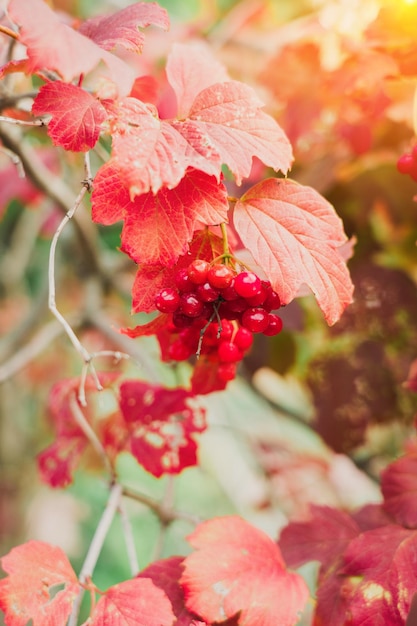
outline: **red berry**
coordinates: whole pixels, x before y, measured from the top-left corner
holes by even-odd
[[[242,297],[238,297],[237,299],[225,302],[222,303],[220,310],[222,312],[224,311],[236,313],[240,313],[244,311],[248,308],[248,304],[246,300]]]
[[[267,327],[263,332],[264,335],[268,336],[272,336],[276,335],[281,332],[283,325],[282,319],[277,315],[269,313],[269,322]]]
[[[251,331],[244,327],[240,327],[237,331],[235,335],[233,340],[237,347],[244,352],[248,350],[251,346],[253,342],[253,335]]]
[[[411,170],[414,163],[414,160],[412,155],[408,153],[407,153],[400,156],[397,162],[397,169],[400,173],[405,174],[409,174]]]
[[[199,299],[204,302],[213,302],[217,300],[219,295],[219,291],[211,286],[209,282],[205,282],[197,287],[196,293]]]
[[[199,299],[195,293],[190,292],[182,294],[180,300],[180,312],[189,317],[199,317],[203,311],[204,307],[204,303]]]
[[[256,295],[260,292],[262,286],[261,281],[257,275],[252,272],[242,272],[235,277],[234,287],[239,296],[246,298],[252,297]]]
[[[177,329],[182,329],[191,326],[193,322],[193,318],[190,317],[185,315],[177,310],[177,311],[173,313],[172,320],[172,321],[174,325]]]
[[[195,287],[194,283],[190,279],[186,268],[181,268],[177,273],[175,277],[175,283],[178,289],[181,293],[185,293],[193,291]]]
[[[265,331],[269,324],[269,314],[264,309],[257,307],[253,307],[248,309],[243,313],[242,318],[242,326],[254,333],[260,333]]]
[[[235,277],[234,277],[231,282],[226,288],[222,289],[221,295],[223,299],[227,301],[231,301],[237,299],[239,296],[236,291],[234,287]]]
[[[236,363],[220,363],[217,372],[218,377],[222,382],[226,383],[234,379],[236,375]]]
[[[264,301],[262,305],[265,310],[269,312],[273,310],[278,310],[281,306],[281,302],[279,297],[277,293],[270,288],[267,293],[266,299]]]
[[[207,261],[200,259],[195,259],[188,267],[187,272],[188,276],[192,282],[196,285],[200,285],[206,282],[208,270],[210,269],[210,265]]]
[[[231,363],[240,361],[242,359],[243,355],[236,344],[231,342],[226,341],[222,341],[218,347],[218,357],[220,362]]]
[[[233,326],[231,322],[229,320],[225,319],[221,319],[220,323],[221,327],[219,338],[222,340],[229,340],[231,337],[233,333]]]
[[[224,289],[230,285],[234,277],[234,273],[232,269],[225,265],[217,263],[210,267],[207,275],[207,279],[211,286],[216,289]]]
[[[157,309],[158,310],[163,313],[172,313],[176,311],[178,307],[180,302],[180,298],[178,293],[175,289],[171,288],[165,288],[160,291],[156,296],[154,301]]]
[[[246,302],[251,306],[257,306],[262,305],[265,301],[269,292],[268,291],[265,287],[261,286],[261,288],[259,292],[255,295],[251,297],[246,298]]]

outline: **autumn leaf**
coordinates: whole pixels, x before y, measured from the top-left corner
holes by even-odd
[[[200,92],[212,85],[231,80],[225,68],[214,56],[210,47],[202,42],[184,43],[175,42],[167,59],[166,70],[167,78],[175,93],[177,101],[177,117],[182,120],[188,116],[194,101]]]
[[[95,97],[75,85],[64,83],[60,81],[45,84],[40,90],[34,101],[32,108],[32,114],[41,116],[48,114],[53,116],[48,124],[48,133],[54,144],[67,150],[76,151],[87,151],[94,147],[99,137],[102,125],[108,116],[105,108]]]
[[[196,457],[197,445],[193,436],[206,428],[205,411],[196,404],[191,393],[181,388],[171,389],[137,380],[126,380],[120,386],[120,409],[130,430],[130,450],[139,463],[148,471],[157,477],[165,473],[178,473],[186,467],[196,465]]]
[[[236,178],[237,184],[241,184],[242,179],[249,176],[252,166],[252,160],[255,156],[266,165],[277,171],[287,172],[292,164],[292,148],[284,132],[275,120],[261,110],[262,103],[250,87],[237,81],[230,81],[211,85],[198,94],[193,103],[187,118],[183,121],[173,122],[173,126],[180,132],[194,150],[203,154],[220,168],[222,164],[227,165]]]
[[[27,0],[10,0],[8,11],[11,19],[20,26],[19,35],[19,41],[27,47],[28,62],[25,69],[29,73],[35,73],[39,70],[49,69],[58,73],[65,82],[70,82],[75,78],[88,73],[103,61],[108,68],[111,79],[118,86],[121,96],[129,92],[135,78],[134,71],[125,62],[103,49],[87,37],[81,34],[60,20],[57,14],[42,0],[31,0],[31,11],[27,11]]]
[[[409,528],[417,528],[417,503],[416,499],[417,491],[417,454],[409,454],[389,464],[381,476],[381,488],[384,498],[383,508],[399,523]]]
[[[243,195],[236,204],[233,219],[235,227],[244,245],[250,251],[256,262],[264,271],[284,305],[294,298],[302,284],[307,284],[314,294],[327,322],[332,325],[339,319],[343,311],[352,300],[353,287],[348,270],[338,249],[346,240],[342,223],[331,204],[313,189],[289,180],[271,178],[260,182]]]
[[[39,541],[30,541],[12,549],[8,554],[1,559],[1,566],[8,576],[0,581],[0,609],[5,613],[5,622],[10,626],[26,626],[29,620],[33,620],[33,626],[50,626],[66,623],[79,590],[77,578],[64,552],[58,547]],[[56,591],[57,586],[64,588]]]
[[[172,626],[175,620],[175,616],[172,610],[171,604],[165,593],[160,589],[148,578],[135,578],[110,587],[101,597],[96,606],[91,620],[88,621],[89,626]]]
[[[317,560],[325,567],[329,567],[343,552],[351,540],[359,534],[360,530],[358,526],[348,513],[326,506],[310,505],[311,520],[299,522],[291,522],[282,530],[279,541],[279,545],[286,563],[292,567],[296,567],[313,560]]]
[[[226,187],[214,178],[196,170],[190,170],[175,189],[162,189],[155,195],[150,193],[139,196],[126,207],[121,247],[137,264],[154,264],[173,265],[181,255],[187,251],[197,223],[209,224],[218,224],[227,220],[228,203]]]
[[[139,28],[144,28],[151,25],[157,26],[165,30],[169,29],[169,18],[166,10],[154,2],[138,2],[133,5],[109,15],[95,17],[85,21],[78,29],[80,33],[88,37],[103,49],[107,50],[111,50],[117,46],[121,46],[127,49],[140,53],[143,47],[145,38],[144,35]]]
[[[185,594],[187,608],[196,613],[209,622],[223,621],[240,613],[238,621],[240,626],[277,626],[292,626],[296,622],[298,613],[302,611],[309,595],[308,590],[302,578],[297,574],[288,572],[280,551],[276,544],[265,534],[237,516],[212,519],[198,526],[188,539],[196,551],[185,558],[183,575],[181,581]]]

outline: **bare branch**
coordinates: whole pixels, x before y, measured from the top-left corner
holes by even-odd
[[[119,507],[119,511],[122,523],[123,528],[126,547],[128,558],[130,564],[131,574],[133,578],[139,573],[140,569],[137,557],[136,549],[134,541],[133,530],[128,516],[123,501],[121,501]]]
[[[122,486],[116,483],[112,486],[105,510],[104,510],[99,523],[97,527],[79,575],[79,580],[81,584],[85,584],[92,576],[98,559],[115,514],[120,504],[120,500],[122,492]],[[68,626],[76,626],[84,591],[82,588],[73,606],[73,610],[69,619]]]
[[[3,116],[0,115],[0,122],[8,123],[11,124],[19,126],[29,126],[34,127],[45,126],[47,125],[45,121],[40,119],[36,120],[29,121],[27,120],[22,120],[15,118]]]
[[[145,494],[140,493],[128,487],[123,487],[123,495],[132,499],[146,506],[155,513],[163,525],[168,525],[176,520],[182,520],[194,525],[201,523],[202,519],[197,516],[171,508],[167,508],[162,504],[153,498]]]

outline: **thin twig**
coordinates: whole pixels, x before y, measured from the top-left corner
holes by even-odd
[[[92,427],[87,420],[78,403],[74,395],[71,395],[69,402],[70,408],[75,421],[81,429],[101,459],[112,480],[115,478],[113,467],[107,454],[100,440]]]
[[[125,543],[131,572],[131,576],[134,577],[139,573],[140,569],[137,556],[136,548],[134,540],[133,531],[124,503],[121,500],[119,507],[119,511],[122,523],[124,534]]]
[[[123,495],[144,505],[154,512],[162,524],[168,525],[175,520],[182,520],[194,525],[201,523],[202,519],[197,516],[171,508],[168,509],[164,504],[145,494],[136,491],[126,486],[123,489]]]
[[[25,178],[25,173],[23,165],[21,160],[19,156],[17,155],[11,150],[2,146],[0,148],[0,152],[1,152],[8,156],[12,162],[16,167],[18,174],[19,178]]]
[[[122,486],[116,483],[112,486],[105,510],[104,510],[99,523],[97,527],[79,575],[79,580],[81,584],[85,584],[92,576],[106,537],[108,533],[115,514],[120,504],[120,500],[122,492]],[[82,600],[84,593],[84,589],[81,589],[74,603],[72,612],[67,626],[76,626]]]
[[[35,127],[46,126],[47,124],[42,120],[31,120],[33,121],[23,120],[19,119],[10,117],[2,116],[0,114],[0,122],[3,122],[19,126],[28,126]]]

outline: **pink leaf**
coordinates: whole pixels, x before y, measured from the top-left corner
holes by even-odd
[[[214,178],[196,170],[190,170],[175,189],[162,189],[155,195],[150,193],[137,197],[126,209],[125,222],[122,234],[122,248],[137,264],[162,264],[167,266],[174,264],[180,255],[186,253],[197,222],[209,225],[218,224],[227,220],[228,203],[226,187]]]
[[[209,47],[200,41],[193,43],[175,43],[168,57],[166,68],[167,77],[168,81],[173,88],[177,99],[178,110],[177,115],[180,119],[188,117],[192,104],[199,93],[213,84],[231,80],[224,66],[215,59]]]
[[[173,123],[176,129],[184,136],[189,144],[199,153],[203,148],[209,159],[219,166],[226,164],[235,176],[238,185],[242,182],[242,178],[248,177],[251,171],[253,157],[257,157],[266,165],[286,173],[290,167],[293,159],[291,146],[284,132],[273,118],[261,111],[262,102],[258,99],[252,88],[236,81],[213,84],[198,94],[194,101],[187,120]]]
[[[137,2],[136,4],[127,7],[107,16],[100,16],[89,19],[80,26],[79,32],[88,37],[101,47],[109,51],[119,45],[127,49],[140,53],[144,43],[144,34],[138,29],[153,25],[158,26],[168,31],[169,26],[169,19],[166,10],[161,7],[156,3],[149,2]]]
[[[407,455],[389,464],[382,474],[381,479],[381,487],[384,498],[384,502],[383,506],[386,511],[393,516],[398,523],[410,528],[417,528],[417,454],[412,455]]]
[[[128,189],[132,200],[137,196],[151,191],[156,194],[162,187],[172,188],[176,187],[184,175],[188,167],[192,166],[211,175],[216,175],[219,180],[219,172],[215,165],[206,159],[205,155],[196,151],[170,123],[159,120],[156,109],[150,105],[146,105],[135,98],[130,97],[118,102],[113,112],[113,118],[111,123],[113,144],[112,149],[112,159],[119,170],[121,178]]]
[[[134,71],[124,62],[112,54],[102,49],[87,37],[77,32],[59,19],[56,13],[42,0],[31,0],[30,11],[28,11],[27,0],[11,0],[8,11],[12,20],[20,26],[19,39],[27,48],[28,59],[27,70],[30,73],[46,69],[56,71],[67,83],[82,74],[86,74],[95,68],[100,61],[104,61],[108,68],[112,79],[123,95],[129,92],[134,80]]]
[[[216,518],[199,525],[189,537],[189,541],[197,551],[186,557],[184,564],[184,572],[181,581],[185,594],[187,607],[209,622],[225,621],[240,612],[239,626],[293,626],[297,619],[298,613],[302,611],[309,595],[306,585],[298,574],[288,572],[278,547],[269,537],[237,516]]]
[[[93,96],[84,90],[74,85],[58,81],[44,85],[41,89],[33,102],[32,111],[33,115],[41,115],[50,114],[52,118],[48,125],[48,133],[56,146],[60,146],[67,150],[78,151],[87,151],[94,147],[99,137],[102,123],[107,119],[107,112],[101,103]]]
[[[66,623],[79,590],[77,578],[64,552],[59,548],[40,541],[30,541],[13,549],[5,556],[1,560],[2,567],[9,576],[0,581],[0,608],[5,614],[5,622],[9,626],[26,626],[29,620],[33,621],[33,626],[52,626]],[[56,585],[65,587],[54,594]]]
[[[132,580],[125,581],[109,588],[100,598],[94,611],[92,619],[88,621],[89,626],[173,626],[176,617],[172,611],[171,604],[164,592],[153,584],[151,580],[144,578],[137,578]]]
[[[244,245],[250,251],[256,262],[264,271],[284,305],[292,300],[303,283],[307,284],[313,292],[329,324],[335,323],[352,299],[353,286],[346,265],[337,249],[346,241],[342,223],[331,204],[313,189],[288,180],[270,178],[265,180],[251,188],[236,204],[234,215],[234,225]]]

